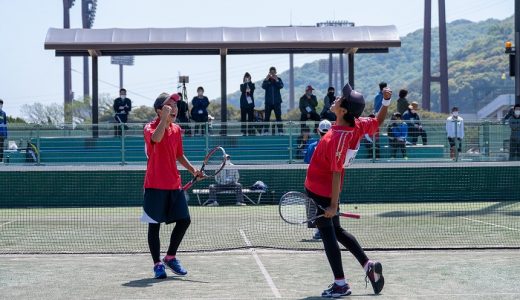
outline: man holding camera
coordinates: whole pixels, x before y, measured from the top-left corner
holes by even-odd
[[[281,122],[281,106],[282,100],[281,96],[280,91],[284,86],[283,81],[277,76],[276,67],[271,67],[268,74],[262,83],[262,87],[265,91],[265,122],[270,122],[271,111],[275,110],[274,111],[277,122]],[[283,130],[283,125],[281,124],[277,126],[278,128],[278,133],[282,134]],[[267,126],[266,132],[268,132],[268,128]],[[274,127],[273,129],[273,136],[274,134]]]

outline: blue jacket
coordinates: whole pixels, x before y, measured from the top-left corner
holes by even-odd
[[[407,123],[409,127],[414,127],[414,125],[421,125],[420,118],[421,117],[417,114],[419,113],[411,113],[411,111],[409,108],[407,111],[406,110],[402,116],[402,119]]]
[[[255,84],[250,82],[246,83],[244,83],[240,85],[241,96],[240,97],[240,108],[243,109],[249,108],[253,108],[255,107],[254,100],[254,96]],[[249,95],[252,101],[252,103],[247,102],[247,96],[246,91],[248,86],[250,90]]]
[[[399,123],[393,122],[395,123],[391,123],[388,127],[388,136],[391,138],[399,139],[404,141],[407,138],[408,128],[407,124],[403,122]]]
[[[281,96],[280,91],[284,86],[282,79],[278,77],[277,81],[268,80],[264,80],[262,84],[262,87],[265,91],[265,104],[274,105],[278,105],[282,103],[282,99]]]
[[[318,144],[319,140],[312,143],[307,146],[307,150],[305,154],[304,160],[304,164],[305,163],[309,164],[313,155],[314,152]]]
[[[374,113],[380,112],[379,111],[382,105],[383,95],[383,93],[381,91],[375,96],[374,101]]]
[[[2,110],[0,110],[0,137],[7,137],[7,118],[6,113]]]
[[[192,117],[195,116],[206,116],[209,114],[208,113],[207,109],[210,103],[209,104],[209,99],[205,96],[204,95],[201,99],[197,96],[192,99],[192,107],[193,105],[191,112]]]

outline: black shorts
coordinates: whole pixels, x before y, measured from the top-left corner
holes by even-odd
[[[180,190],[166,190],[147,188],[144,193],[143,212],[141,219],[142,222],[151,223],[164,223],[169,224],[181,220],[189,218],[189,214],[188,205],[185,196],[184,191]]]

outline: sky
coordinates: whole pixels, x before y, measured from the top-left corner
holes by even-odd
[[[347,20],[358,25],[396,25],[401,37],[423,27],[424,0],[365,0],[361,1],[343,0],[266,0],[257,2],[229,0],[191,0],[187,1],[159,0],[99,0],[93,28],[204,27],[234,27],[310,25],[329,20]],[[4,100],[4,110],[8,115],[22,117],[20,109],[24,104],[43,103],[63,103],[63,59],[56,57],[53,51],[43,49],[46,33],[50,27],[62,28],[63,0],[0,0],[0,98]],[[191,76],[187,89],[189,97],[195,95],[197,86],[204,86],[206,95],[211,99],[220,97],[220,62],[218,56],[136,56],[134,66],[124,67],[124,85],[135,106],[152,104],[154,99],[162,92],[177,92],[177,78],[179,74]],[[228,56],[227,93],[237,90],[245,72],[250,72],[255,82],[266,75],[270,66],[276,66],[279,73],[288,69],[289,63],[288,55]],[[514,0],[446,0],[446,13],[448,22],[459,19],[479,21],[491,18],[503,19],[514,14]],[[119,88],[119,69],[117,65],[110,65],[110,57],[100,57],[99,62],[99,93],[117,97]],[[76,98],[81,98],[83,93],[82,73],[83,67],[82,58],[72,58],[72,88]],[[77,0],[71,10],[71,28],[81,28],[81,0]],[[297,67],[328,55],[302,54],[295,55],[294,62]],[[434,0],[432,24],[437,25],[436,1]]]

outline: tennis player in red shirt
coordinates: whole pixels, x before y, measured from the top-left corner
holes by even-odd
[[[182,188],[180,175],[177,165],[177,161],[188,170],[191,174],[201,176],[200,171],[195,168],[184,155],[180,127],[174,123],[178,112],[177,103],[180,99],[179,95],[163,93],[155,100],[154,107],[158,117],[144,127],[145,150],[148,159],[144,185],[144,197],[142,221],[149,223],[148,234],[148,242],[154,265],[155,278],[161,279],[167,277],[164,264],[168,267],[177,275],[187,275],[187,271],[176,257],[177,250],[191,221],[186,200]],[[170,244],[166,255],[161,262],[160,257],[160,243],[159,232],[161,223],[171,224],[175,222],[176,224],[171,234]]]
[[[365,134],[372,135],[377,131],[379,126],[384,122],[390,102],[392,91],[387,88],[383,90],[383,105],[375,118],[360,118],[365,106],[363,95],[353,90],[348,83],[343,89],[343,96],[335,100],[330,109],[336,116],[336,123],[321,139],[310,162],[305,182],[306,193],[326,210],[318,209],[317,215],[324,213],[325,217],[316,219],[316,225],[320,232],[324,246],[325,252],[334,276],[334,282],[322,293],[322,297],[338,297],[350,295],[351,289],[344,276],[339,242],[354,255],[365,271],[366,277],[371,283],[375,294],[379,294],[384,286],[384,278],[382,274],[382,266],[380,262],[370,260],[354,236],[341,227],[339,217],[335,215],[339,208],[339,197],[342,187],[345,170],[351,163],[357,154],[361,140]]]

